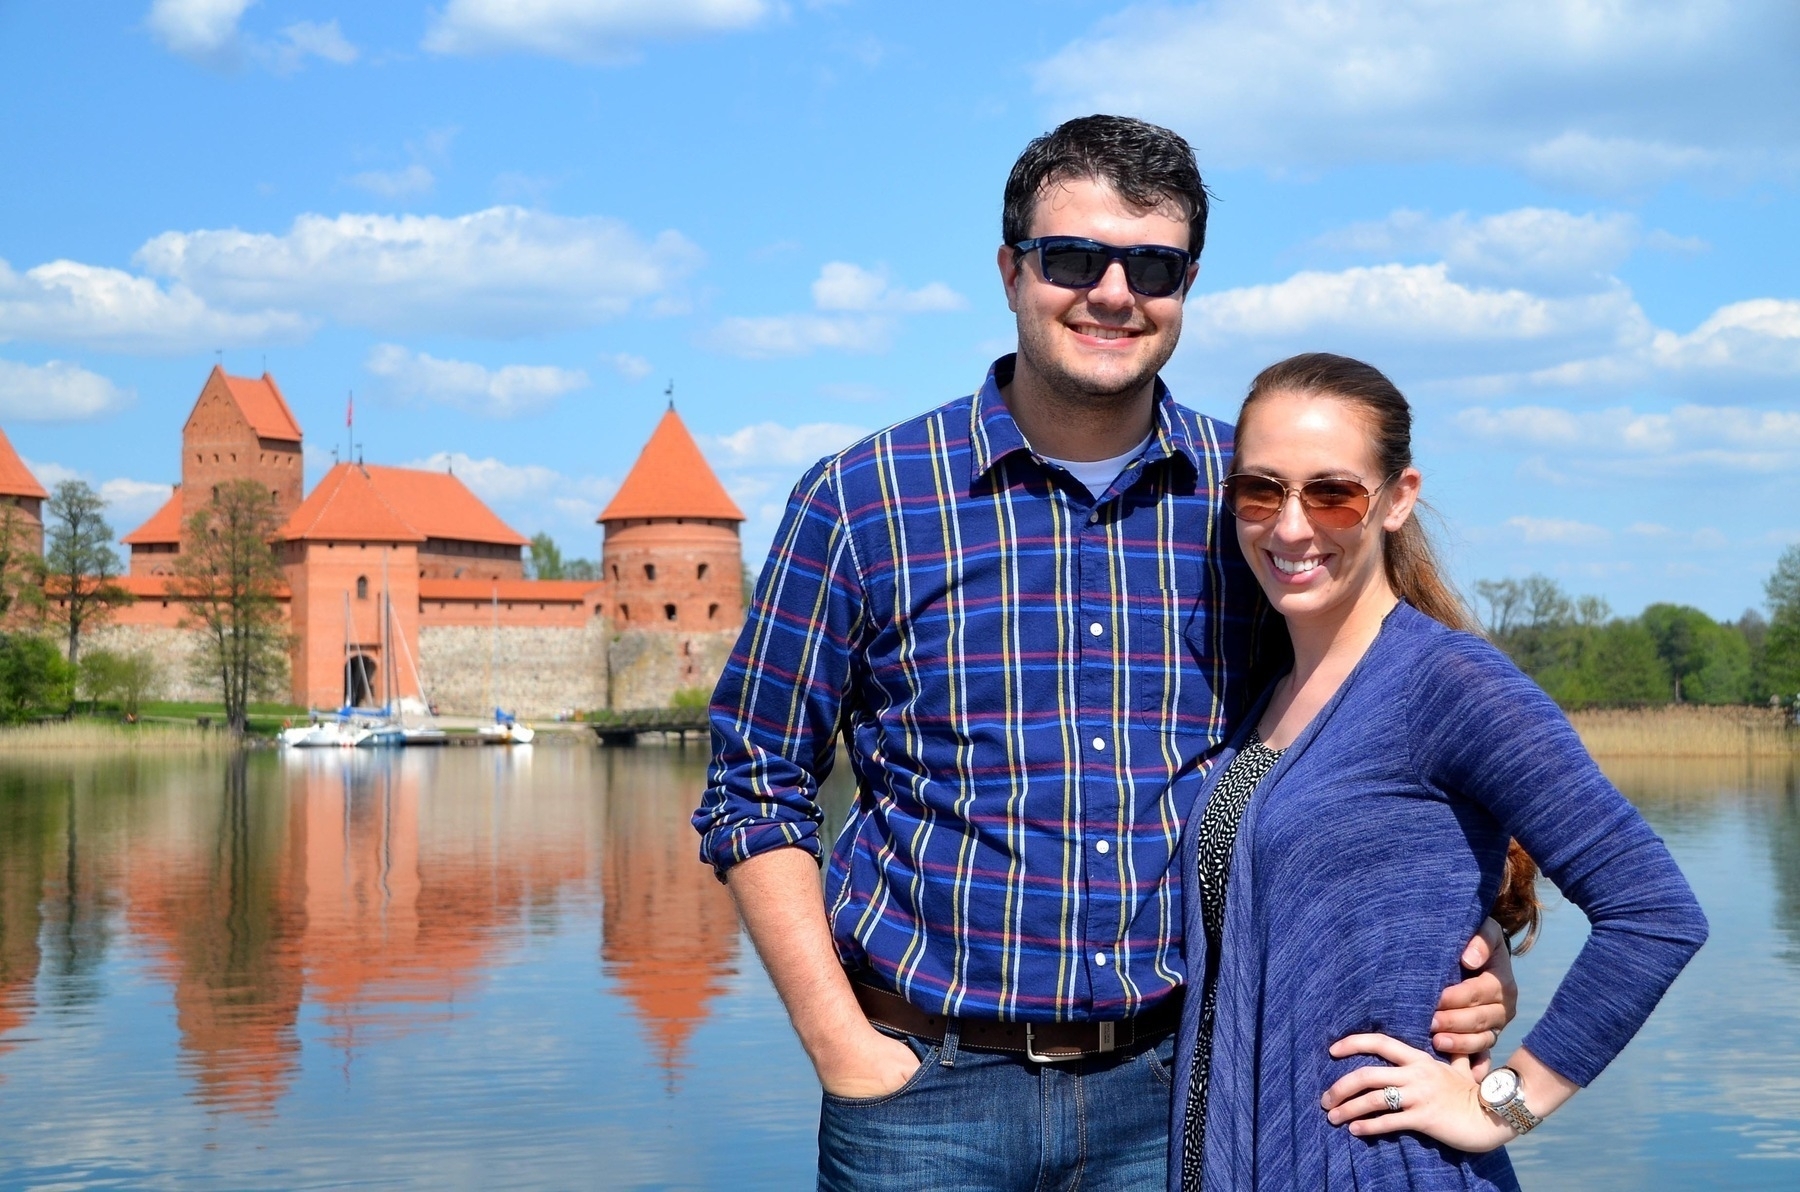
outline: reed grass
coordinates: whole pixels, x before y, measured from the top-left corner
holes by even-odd
[[[226,749],[234,746],[229,733],[180,724],[128,724],[86,720],[73,720],[0,728],[0,753],[66,751],[158,751]]]
[[[1674,758],[1681,757],[1786,757],[1800,751],[1800,733],[1780,711],[1765,708],[1671,705],[1638,709],[1597,709],[1573,712],[1568,716],[1589,751],[1597,756]]]

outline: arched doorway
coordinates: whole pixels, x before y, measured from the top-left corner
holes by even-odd
[[[374,707],[374,696],[376,668],[376,660],[366,654],[356,653],[347,658],[344,675],[344,698],[348,705],[358,707]]]

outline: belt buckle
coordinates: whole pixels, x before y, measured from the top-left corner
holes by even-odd
[[[1033,1024],[1028,1021],[1025,1025],[1026,1046],[1025,1053],[1029,1061],[1041,1064],[1052,1064],[1068,1062],[1084,1058],[1090,1054],[1106,1054],[1116,1049],[1116,1023],[1109,1021],[1097,1023],[1098,1046],[1093,1053],[1081,1051],[1066,1055],[1051,1055],[1038,1053],[1035,1048]]]

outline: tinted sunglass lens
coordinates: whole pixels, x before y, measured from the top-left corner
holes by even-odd
[[[1107,254],[1102,251],[1078,246],[1045,247],[1042,251],[1042,268],[1047,281],[1063,287],[1082,288],[1094,285],[1103,274],[1109,263]]]
[[[1180,288],[1185,272],[1182,262],[1173,255],[1138,254],[1127,258],[1127,275],[1130,288],[1145,296],[1152,297],[1168,296]]]
[[[1310,482],[1302,487],[1301,494],[1309,515],[1317,524],[1329,528],[1348,528],[1359,523],[1367,513],[1370,493],[1362,486],[1352,482],[1323,480]]]
[[[1280,485],[1268,480],[1247,477],[1228,479],[1226,486],[1227,503],[1234,515],[1246,521],[1264,521],[1279,513],[1285,494]]]

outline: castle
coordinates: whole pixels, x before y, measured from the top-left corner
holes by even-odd
[[[504,522],[452,473],[341,461],[304,494],[302,431],[273,377],[234,377],[214,366],[182,430],[180,482],[162,508],[123,539],[131,554],[123,586],[138,598],[87,638],[97,648],[149,649],[163,662],[163,696],[180,699],[211,698],[191,665],[196,642],[170,584],[190,517],[228,481],[251,479],[267,487],[283,524],[272,544],[286,580],[278,596],[292,634],[289,699],[314,708],[418,698],[446,714],[480,715],[496,706],[530,717],[582,709],[663,707],[682,690],[711,688],[744,620],[740,513],[671,405],[599,521],[605,534],[598,579],[571,581],[525,579],[525,537]],[[0,438],[0,500],[10,501],[41,527],[42,488]]]

